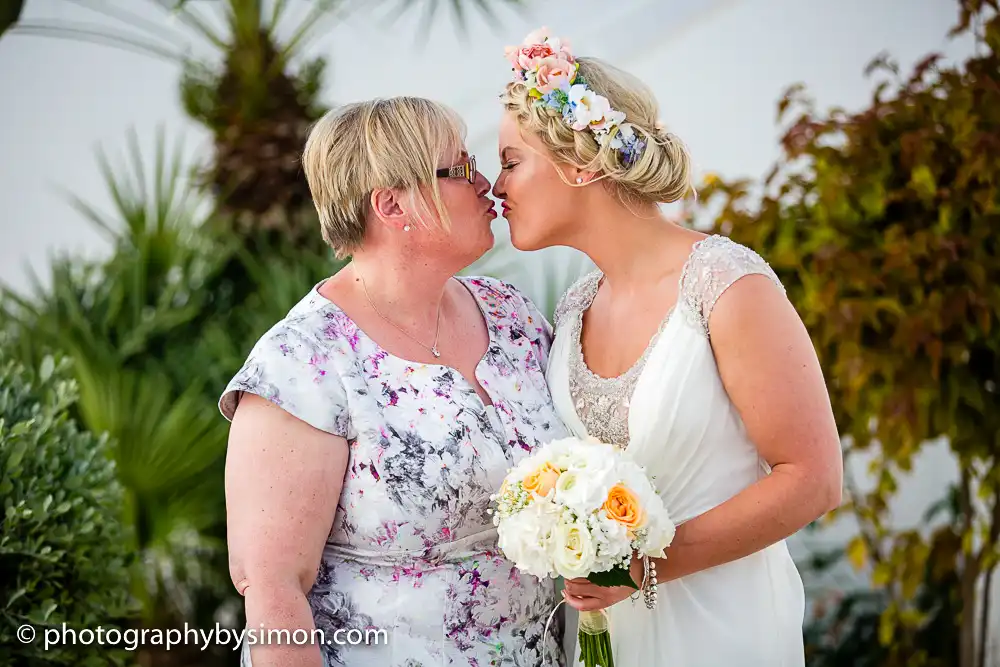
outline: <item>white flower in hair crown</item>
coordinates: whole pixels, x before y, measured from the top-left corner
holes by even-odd
[[[560,112],[565,122],[576,131],[590,130],[599,145],[609,144],[611,148],[619,152],[624,166],[630,166],[639,158],[646,144],[636,133],[623,112],[613,109],[608,99],[589,88],[579,71],[579,67],[567,41],[550,35],[548,29],[544,27],[529,34],[520,46],[505,48],[505,55],[512,65],[516,81],[524,82],[529,89],[529,95],[535,99],[535,104],[547,106]]]

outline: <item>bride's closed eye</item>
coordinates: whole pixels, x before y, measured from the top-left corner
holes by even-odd
[[[518,163],[514,162],[507,162],[500,167],[504,170],[511,170]]]

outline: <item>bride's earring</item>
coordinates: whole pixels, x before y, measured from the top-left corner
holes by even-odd
[[[411,231],[410,230],[410,225],[404,225],[403,230],[405,232]]]
[[[577,177],[576,179],[576,183],[578,184],[582,184],[583,182],[583,178],[581,177]]]

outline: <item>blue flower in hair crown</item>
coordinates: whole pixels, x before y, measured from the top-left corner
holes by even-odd
[[[550,35],[548,29],[544,27],[529,34],[520,46],[506,48],[505,55],[512,65],[516,81],[525,82],[536,105],[544,105],[561,113],[563,120],[575,131],[590,130],[601,147],[607,144],[614,150],[618,151],[625,166],[631,166],[640,156],[646,144],[636,133],[623,112],[613,109],[608,99],[591,90],[579,72],[579,67],[567,41]]]

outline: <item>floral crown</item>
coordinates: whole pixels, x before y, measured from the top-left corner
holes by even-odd
[[[631,124],[625,122],[626,114],[612,108],[608,99],[591,90],[579,71],[579,67],[567,41],[550,35],[547,28],[543,27],[528,35],[520,46],[505,48],[505,55],[512,65],[516,81],[525,82],[536,105],[545,106],[560,112],[564,121],[575,131],[590,130],[601,147],[607,144],[619,153],[625,166],[631,166],[640,156],[646,144],[636,133]]]

